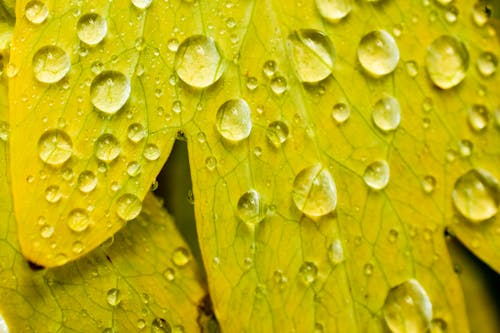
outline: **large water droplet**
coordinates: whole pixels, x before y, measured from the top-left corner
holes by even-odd
[[[331,40],[321,31],[310,29],[302,29],[293,32],[289,37],[289,45],[291,52],[292,60],[299,79],[303,82],[310,83],[318,82],[324,79],[330,75],[334,64],[335,50]]]
[[[32,61],[34,75],[37,80],[44,83],[56,83],[66,76],[71,66],[69,55],[64,50],[57,46],[51,45],[40,48],[34,55]]]
[[[387,295],[382,309],[384,320],[392,333],[410,333],[427,332],[429,328],[432,317],[432,304],[425,290],[418,281],[411,279],[390,289]]]
[[[270,142],[276,147],[280,147],[287,139],[289,134],[289,130],[287,124],[281,121],[275,121],[271,123],[270,123],[266,131],[266,136],[269,141]]]
[[[452,194],[453,203],[458,211],[466,218],[472,222],[479,223],[492,217],[497,214],[500,197],[498,181],[494,176],[485,170],[481,169],[471,169],[456,180]]]
[[[263,220],[265,216],[264,208],[261,201],[260,194],[254,190],[250,190],[246,192],[239,198],[236,209],[237,211],[237,216],[244,222],[252,224],[257,224]]]
[[[109,305],[113,306],[117,306],[121,301],[121,294],[120,290],[116,288],[111,288],[107,293],[106,298]]]
[[[37,0],[33,0],[28,2],[25,7],[25,16],[28,21],[34,24],[40,24],[44,22],[47,18],[49,13],[48,9],[45,3],[42,2]]]
[[[352,9],[352,0],[316,0],[316,6],[321,16],[327,20],[331,22],[337,22],[348,15]]]
[[[380,130],[385,131],[390,131],[394,130],[399,126],[401,118],[400,111],[400,107],[399,103],[397,99],[391,96],[387,96],[380,99],[374,106],[372,112],[372,118],[375,124]]]
[[[216,115],[216,127],[221,136],[230,141],[241,141],[249,136],[252,128],[251,112],[250,107],[246,101],[240,98],[241,99],[234,99],[227,101],[220,106]]]
[[[128,193],[121,196],[117,201],[117,205],[116,212],[119,217],[126,221],[131,220],[137,217],[140,213],[142,209],[142,202],[137,196],[133,194]]]
[[[178,267],[182,267],[189,263],[190,259],[190,255],[189,251],[185,248],[184,247],[180,247],[175,249],[172,255],[172,262]]]
[[[302,169],[296,176],[294,181],[292,195],[293,200],[298,209],[307,215],[315,217],[325,215],[331,212],[336,208],[337,202],[337,193],[335,183],[333,178],[328,170],[320,164],[315,164],[315,165]]]
[[[388,163],[384,160],[380,160],[372,163],[367,166],[363,174],[363,178],[366,184],[371,188],[375,190],[380,190],[386,187],[389,181],[390,177],[390,169]]]
[[[102,161],[107,163],[111,162],[118,157],[121,152],[120,144],[116,137],[111,134],[103,134],[96,140],[95,147],[95,154],[98,159]]]
[[[94,172],[93,172],[89,170],[85,170],[79,175],[78,182],[79,190],[85,193],[88,193],[94,190],[97,185],[98,181],[97,177]]]
[[[498,59],[497,59],[496,55],[490,52],[482,52],[479,56],[477,62],[477,68],[478,70],[483,76],[488,77],[494,74],[496,71],[498,63]]]
[[[425,61],[426,61],[427,71],[433,83],[437,86],[443,89],[448,89],[457,85],[465,78],[469,63],[469,54],[464,44],[456,38],[448,35],[443,35],[434,40],[427,49]]]
[[[62,130],[54,129],[45,132],[40,138],[38,142],[38,151],[40,159],[44,162],[50,165],[55,166],[59,166],[66,162],[72,155],[72,142],[68,134]]]
[[[210,37],[202,35],[194,35],[184,40],[180,45],[176,53],[174,66],[178,76],[182,81],[191,86],[197,88],[205,88],[216,82],[222,75],[225,69],[225,63],[221,52],[215,41]]]
[[[81,232],[87,229],[90,223],[90,219],[86,211],[82,209],[73,209],[69,214],[67,223],[69,228],[73,231],[77,232]]]
[[[114,114],[123,107],[129,98],[131,90],[130,81],[123,73],[116,71],[104,71],[95,77],[92,82],[90,88],[90,95],[92,104],[99,110],[108,114]]]
[[[363,67],[367,72],[376,77],[382,76],[393,72],[399,61],[400,56],[398,47],[393,37],[386,30],[376,30],[367,34],[362,38],[358,47],[357,55],[360,62]]]
[[[79,20],[77,24],[77,33],[80,40],[85,43],[89,45],[96,45],[103,40],[107,33],[107,24],[105,19],[100,15],[96,13],[89,13],[82,16]]]

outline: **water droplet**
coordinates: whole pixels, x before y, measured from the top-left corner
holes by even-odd
[[[107,114],[114,114],[122,108],[130,97],[131,87],[129,79],[122,73],[117,71],[104,71],[95,77],[92,82],[90,88],[90,95],[91,101],[95,108]]]
[[[238,218],[247,223],[253,224],[257,224],[261,222],[265,217],[265,213],[264,208],[261,201],[260,194],[254,190],[250,190],[241,195],[238,201],[236,209]]]
[[[384,160],[380,160],[372,163],[367,166],[364,172],[363,177],[364,181],[371,189],[376,190],[380,190],[386,187],[389,181],[390,177],[390,169],[388,163]]]
[[[131,0],[133,5],[137,8],[140,9],[145,9],[149,7],[151,5],[152,1],[153,0]]]
[[[400,56],[398,47],[393,37],[386,30],[375,30],[365,35],[361,40],[357,52],[359,61],[364,69],[370,74],[376,77],[386,75],[394,71],[399,61]]]
[[[465,139],[459,141],[459,151],[461,156],[463,157],[467,157],[471,156],[473,148],[473,143],[470,141]]]
[[[488,77],[494,74],[496,71],[498,63],[498,59],[497,59],[496,55],[490,52],[482,52],[479,56],[477,60],[477,68],[481,75]]]
[[[68,218],[68,227],[73,231],[77,232],[81,232],[87,229],[90,223],[90,219],[86,211],[82,209],[74,209],[69,213]]]
[[[335,239],[330,246],[328,250],[328,256],[332,264],[336,265],[344,261],[345,259],[344,255],[344,251],[341,240],[339,239]]]
[[[54,203],[58,202],[61,198],[62,194],[61,194],[59,186],[55,185],[50,185],[52,186],[48,186],[45,191],[45,196],[46,200],[50,203]]]
[[[372,113],[372,118],[376,126],[381,130],[385,132],[395,130],[399,126],[401,118],[400,106],[398,100],[392,96],[384,97],[377,101],[373,108]]]
[[[323,80],[331,74],[334,63],[335,55],[335,50],[333,45],[328,36],[319,30],[307,29],[301,29],[293,32],[289,37],[289,46],[294,67],[300,81],[308,83],[315,83]]]
[[[482,27],[488,22],[493,10],[492,11],[491,4],[489,4],[483,0],[479,0],[474,4],[472,12],[472,18],[474,22],[477,26]]]
[[[191,86],[197,88],[205,88],[215,83],[222,75],[226,66],[221,51],[213,38],[202,35],[193,35],[182,42],[179,47],[175,57],[175,69],[177,74],[182,81]]]
[[[184,247],[180,247],[176,249],[175,249],[172,255],[172,261],[176,266],[180,267],[184,266],[189,263],[190,259],[190,255],[189,251],[185,248]]]
[[[109,163],[116,159],[119,155],[121,153],[121,149],[120,144],[116,137],[111,134],[103,134],[95,141],[95,154],[98,159],[104,162]]]
[[[281,76],[277,76],[273,78],[272,77],[270,84],[272,90],[275,94],[279,96],[283,94],[287,89],[287,82],[285,78]]]
[[[366,276],[371,276],[373,273],[373,268],[374,270],[373,264],[369,263],[368,263],[364,265],[363,271]]]
[[[152,323],[151,326],[151,333],[171,333],[172,330],[170,325],[165,319],[161,318],[155,318]]]
[[[287,124],[281,121],[272,121],[267,128],[266,132],[266,136],[270,143],[271,142],[277,148],[281,146],[287,139],[289,134],[289,130]]]
[[[4,141],[4,142],[8,141],[9,134],[10,130],[10,128],[9,124],[5,121],[0,121],[0,140]]]
[[[140,330],[144,329],[146,325],[146,323],[144,319],[138,319],[137,322],[137,328]]]
[[[205,165],[209,171],[213,171],[216,167],[217,165],[217,161],[215,157],[211,156],[209,157],[207,157],[205,161]]]
[[[160,149],[159,148],[156,144],[150,144],[152,143],[148,144],[144,147],[143,155],[146,160],[150,161],[154,161],[158,159],[160,157],[161,153]]]
[[[105,19],[100,15],[96,13],[89,13],[82,16],[79,20],[77,24],[77,33],[80,40],[84,43],[91,45],[96,45],[103,40],[107,33],[107,23]]]
[[[32,1],[30,1],[26,4],[25,9],[25,16],[28,21],[34,24],[40,24],[44,22],[47,18],[49,13],[47,6],[43,2],[36,0]]]
[[[434,190],[437,182],[435,178],[431,175],[425,175],[421,183],[422,189],[425,193],[432,193]]]
[[[252,127],[251,112],[250,107],[244,99],[233,99],[225,102],[219,108],[216,115],[216,127],[221,136],[230,141],[240,141],[247,138],[250,134]]]
[[[121,301],[121,294],[120,290],[116,288],[111,288],[113,289],[108,290],[106,297],[108,305],[113,306],[113,307],[118,305]]]
[[[263,70],[264,75],[269,78],[273,76],[276,72],[277,68],[277,65],[275,61],[273,60],[269,60],[264,63]]]
[[[258,84],[258,79],[254,77],[248,77],[246,82],[246,86],[248,90],[253,91],[256,89],[257,89],[259,82]]]
[[[327,20],[334,23],[337,22],[345,17],[351,12],[352,8],[352,0],[316,0],[316,6],[321,16]]]
[[[74,241],[72,245],[72,249],[73,253],[78,254],[82,253],[84,249],[84,247],[83,243],[79,241]]]
[[[407,61],[405,64],[406,71],[410,77],[416,77],[418,73],[418,66],[417,62],[413,61]]]
[[[130,141],[134,143],[138,143],[146,137],[147,133],[143,125],[139,123],[132,123],[128,128],[127,136]]]
[[[442,35],[433,41],[427,49],[425,61],[426,61],[427,71],[433,83],[437,86],[443,89],[448,89],[457,85],[465,78],[469,63],[469,54],[464,44],[456,38],[448,35]]]
[[[142,209],[142,202],[135,194],[126,193],[119,198],[116,203],[117,206],[116,211],[117,215],[122,219],[127,221],[136,218],[140,213]]]
[[[328,170],[320,164],[315,164],[315,165],[302,169],[296,176],[294,181],[292,195],[293,200],[298,209],[307,215],[315,217],[325,215],[331,212],[336,208],[337,202],[337,195],[336,186],[333,178]]]
[[[429,328],[432,317],[432,304],[425,290],[418,281],[411,279],[390,289],[387,295],[382,309],[385,322],[390,329],[392,333],[423,332],[427,332]]]
[[[54,233],[54,228],[53,226],[48,224],[44,224],[40,229],[41,237],[46,239],[51,237]]]
[[[455,23],[457,20],[459,12],[457,8],[453,5],[446,7],[446,9],[444,15],[446,21],[451,24],[451,23]]]
[[[310,262],[304,262],[301,266],[299,270],[299,273],[302,279],[306,285],[308,285],[312,283],[316,280],[318,271],[317,267],[314,263]]]
[[[345,103],[339,102],[341,103],[336,103],[333,107],[332,116],[335,121],[339,124],[341,124],[348,120],[350,116],[351,112],[350,106]]]
[[[90,171],[91,170],[87,170],[82,172],[79,176],[78,181],[79,190],[85,193],[88,193],[94,190],[97,185],[98,181],[97,177],[94,172]]]
[[[61,130],[55,129],[46,131],[40,138],[38,142],[38,151],[40,159],[44,162],[50,165],[55,166],[59,166],[66,162],[72,155],[72,142],[70,138],[67,133]]]
[[[468,120],[469,124],[473,130],[478,131],[480,131],[486,128],[489,122],[490,115],[488,110],[484,105],[476,104],[475,103],[468,111]]]
[[[168,268],[164,271],[163,275],[167,281],[173,281],[175,278],[175,272],[172,268]]]
[[[64,50],[57,46],[51,45],[40,48],[34,55],[32,61],[34,75],[37,80],[43,83],[55,83],[61,80],[69,72],[71,65],[69,56]]]
[[[132,161],[127,164],[127,172],[130,177],[135,177],[141,173],[141,164],[136,161]]]
[[[466,218],[472,222],[478,223],[488,219],[496,215],[498,210],[499,200],[500,202],[498,180],[491,174],[487,171],[482,169],[471,169],[456,180],[452,194],[453,203],[458,211]]]

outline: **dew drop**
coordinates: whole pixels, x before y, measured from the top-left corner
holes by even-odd
[[[175,271],[171,268],[167,268],[163,273],[163,275],[167,281],[173,281],[175,278]]]
[[[172,262],[178,267],[182,267],[188,264],[190,260],[190,254],[188,250],[183,247],[179,247],[174,250],[174,251],[172,255]]]
[[[432,175],[425,175],[423,179],[421,184],[422,190],[426,193],[432,193],[434,190],[436,186],[437,181],[436,180]]]
[[[300,211],[309,216],[317,217],[325,215],[331,212],[336,208],[337,202],[337,195],[336,186],[333,178],[328,170],[320,164],[316,164],[302,169],[296,176],[293,184],[292,197],[295,204]]]
[[[40,159],[44,162],[50,165],[55,166],[59,166],[66,162],[72,155],[72,142],[68,134],[61,130],[55,129],[46,131],[40,138],[38,142],[38,151]]]
[[[308,83],[315,83],[323,80],[331,74],[334,63],[335,55],[335,50],[333,45],[328,36],[319,30],[307,29],[301,29],[293,32],[288,38],[291,55],[295,70],[300,81]]]
[[[116,207],[116,212],[118,216],[122,219],[127,221],[136,218],[140,213],[142,209],[142,202],[137,196],[133,194],[128,193],[123,195],[117,200]]]
[[[48,9],[45,3],[42,2],[37,0],[33,0],[35,1],[30,1],[26,4],[25,9],[25,16],[28,21],[34,24],[40,24],[44,22],[47,18],[49,13]]]
[[[9,137],[10,128],[9,124],[5,121],[0,121],[0,140],[7,142]],[[1,77],[1,73],[0,75]]]
[[[259,82],[258,84],[258,79],[254,77],[248,77],[246,81],[246,86],[248,90],[253,91],[258,88]]]
[[[380,99],[374,106],[372,112],[372,119],[376,126],[381,130],[385,132],[395,130],[399,126],[401,118],[400,106],[398,100],[392,96],[388,96]]]
[[[469,63],[469,54],[464,44],[456,38],[448,35],[442,35],[432,42],[427,49],[425,60],[429,77],[435,85],[443,89],[448,89],[457,85],[465,78]]]
[[[195,88],[205,88],[215,83],[222,75],[225,69],[225,63],[221,51],[213,38],[202,35],[194,35],[184,40],[180,45],[176,53],[174,66],[177,74],[182,81]]]
[[[144,329],[146,325],[146,323],[144,319],[138,319],[137,322],[137,328],[140,330]]]
[[[339,102],[341,103],[336,103],[333,107],[332,116],[335,121],[339,124],[341,124],[345,122],[349,119],[351,113],[350,106],[345,103]]]
[[[464,139],[459,141],[459,152],[462,157],[467,157],[471,156],[473,149],[473,143],[469,140]]]
[[[398,47],[393,37],[386,30],[375,30],[365,35],[360,41],[357,52],[358,58],[363,68],[370,74],[376,77],[386,75],[394,71],[399,61],[400,56]]]
[[[205,163],[206,168],[210,171],[212,171],[216,168],[217,164],[217,161],[215,157],[213,156],[211,156],[206,158]]]
[[[457,210],[466,218],[471,222],[478,223],[493,217],[497,214],[500,197],[498,181],[494,176],[487,171],[482,169],[471,169],[457,179],[454,185],[452,196],[453,202]]]
[[[373,268],[374,270],[373,264],[369,263],[368,263],[364,265],[363,270],[364,274],[367,276],[371,276],[373,273]]]
[[[144,147],[143,155],[146,160],[150,161],[154,161],[158,159],[160,157],[161,153],[161,152],[159,148],[156,144],[150,144],[152,143],[148,144]]]
[[[78,254],[82,253],[84,249],[84,247],[83,243],[79,241],[74,241],[72,245],[72,249],[73,253]]]
[[[272,78],[270,82],[271,89],[275,94],[279,96],[283,94],[287,89],[287,83],[286,79],[282,76],[277,76],[273,78]]]
[[[52,225],[46,224],[40,228],[41,237],[46,239],[51,237],[54,233],[54,228]]]
[[[468,111],[468,122],[471,128],[475,131],[480,131],[486,128],[489,122],[490,115],[488,110],[484,105],[476,104],[475,103]]]
[[[425,290],[418,281],[411,279],[390,289],[387,295],[382,309],[384,320],[392,333],[423,332],[427,332],[429,328],[432,317],[432,304]]]
[[[345,259],[344,255],[344,251],[341,240],[339,239],[335,239],[331,244],[328,250],[328,255],[329,259],[332,264],[336,265],[344,261]]]
[[[364,182],[373,190],[380,190],[386,187],[389,181],[390,177],[390,169],[388,163],[384,160],[380,160],[372,163],[367,166],[364,172],[363,177]]]
[[[265,214],[263,205],[261,201],[260,194],[254,190],[250,190],[241,195],[238,201],[236,209],[236,213],[239,219],[247,223],[254,224],[254,225],[259,223],[265,218]]]
[[[86,211],[82,209],[74,209],[69,213],[68,218],[68,227],[73,231],[77,232],[81,232],[87,229],[90,223],[90,219]]]
[[[151,326],[151,333],[171,333],[172,331],[171,325],[164,319],[162,318],[155,318],[152,323]]]
[[[303,281],[306,285],[310,285],[312,283],[316,280],[318,271],[317,267],[314,263],[310,262],[304,262],[301,266],[299,270],[299,273]]]
[[[216,115],[216,128],[222,137],[230,141],[240,141],[247,138],[250,134],[252,127],[251,112],[250,107],[246,101],[240,98],[241,99],[235,99],[229,100],[222,104],[219,108]]]
[[[487,2],[483,0],[479,0],[474,4],[472,12],[472,18],[474,23],[479,27],[483,27],[488,22],[492,12],[492,8],[490,6]]]
[[[321,16],[327,20],[331,22],[335,23],[347,16],[352,10],[352,0],[315,0],[316,6]]]
[[[92,191],[96,188],[98,181],[97,177],[94,172],[93,172],[89,170],[85,170],[79,175],[78,182],[78,186],[80,191],[86,193],[88,193]]]
[[[120,144],[116,137],[111,134],[103,134],[95,141],[95,154],[98,159],[104,162],[109,163],[116,159],[120,155],[121,151]]]
[[[279,121],[274,121],[269,124],[269,125],[266,130],[266,136],[270,143],[274,145],[274,146],[278,148],[279,147],[287,140],[289,133],[289,129],[285,122]]]
[[[103,40],[107,33],[107,23],[105,19],[100,15],[96,13],[89,13],[82,16],[79,20],[77,24],[77,34],[80,40],[84,43],[91,46],[99,44]]]
[[[61,198],[62,194],[61,194],[59,186],[55,185],[50,185],[52,186],[48,186],[45,191],[45,199],[50,203],[57,203]]]
[[[412,77],[416,77],[418,74],[418,63],[412,60],[411,61],[407,61],[405,64],[406,71],[409,76]]]
[[[122,108],[129,98],[131,90],[130,81],[123,73],[116,71],[104,71],[95,77],[92,82],[90,88],[90,95],[91,101],[95,108],[107,114],[114,114]]]
[[[484,76],[484,77],[488,77],[494,74],[496,71],[498,64],[498,60],[495,54],[494,54],[490,52],[482,52],[479,56],[477,60],[477,68],[480,74]]]
[[[61,80],[69,72],[71,65],[69,56],[64,50],[57,46],[51,45],[40,48],[34,55],[32,61],[34,75],[37,80],[43,83],[55,83]]]
[[[147,133],[143,125],[139,123],[132,123],[128,128],[127,136],[130,141],[134,143],[137,143],[141,141],[146,137]]]
[[[140,9],[145,9],[149,7],[151,5],[152,1],[153,0],[131,0],[133,5],[137,8]]]
[[[275,75],[277,68],[277,63],[273,60],[267,60],[264,64],[263,68],[263,72],[265,76],[269,78]]]
[[[141,164],[136,161],[132,161],[127,164],[127,173],[130,177],[134,177],[138,176],[141,172]]]
[[[114,307],[118,305],[121,301],[121,294],[120,290],[116,288],[109,289],[106,295],[107,302],[109,305]]]

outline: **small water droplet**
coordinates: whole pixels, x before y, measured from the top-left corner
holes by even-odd
[[[137,217],[140,213],[142,209],[142,201],[135,195],[130,193],[126,193],[119,198],[116,203],[116,212],[119,217],[124,220],[128,221],[133,219]]]
[[[275,61],[273,60],[269,60],[264,63],[263,70],[264,75],[269,78],[275,75],[277,69],[277,65]]]
[[[64,50],[57,46],[51,45],[40,48],[34,55],[32,61],[34,75],[37,80],[43,83],[55,83],[61,80],[69,72],[71,65],[69,56]]]
[[[213,38],[202,35],[194,35],[184,40],[180,45],[176,54],[174,66],[177,74],[182,81],[191,86],[197,88],[205,88],[215,83],[222,75],[226,66],[221,51]]]
[[[45,191],[45,199],[50,203],[54,203],[58,202],[61,198],[62,194],[61,194],[59,186],[55,185],[50,185],[52,186],[48,186]]]
[[[173,281],[175,278],[175,272],[172,268],[168,268],[164,271],[163,275],[167,281]]]
[[[499,200],[500,202],[498,180],[491,174],[487,171],[482,169],[471,169],[456,180],[454,186],[452,194],[453,203],[458,211],[471,222],[478,223],[486,220],[496,215],[498,210]]]
[[[316,6],[321,16],[327,20],[331,22],[335,23],[347,16],[352,10],[352,0],[315,0]]]
[[[114,307],[118,305],[121,301],[121,294],[120,290],[116,288],[109,289],[106,296],[107,302],[109,305]]]
[[[40,138],[38,142],[38,151],[40,159],[44,162],[50,165],[55,166],[59,166],[66,162],[72,155],[72,143],[71,139],[67,133],[61,130],[55,129],[46,131]]]
[[[477,60],[477,68],[480,74],[486,77],[493,75],[496,71],[498,64],[498,59],[494,53],[490,52],[482,52],[479,56]]]
[[[205,161],[205,165],[209,171],[213,171],[216,167],[217,165],[217,161],[215,157],[213,156],[209,156],[211,157],[207,157]]]
[[[28,21],[34,24],[40,24],[44,22],[47,18],[49,13],[48,9],[45,3],[42,2],[37,0],[33,0],[35,1],[30,1],[26,4],[25,9],[25,16]]]
[[[336,186],[333,178],[328,170],[320,164],[315,164],[315,165],[302,169],[296,176],[293,184],[292,197],[295,204],[300,211],[309,216],[317,217],[325,215],[331,212],[336,208],[337,202],[337,195]]]
[[[488,109],[484,105],[478,104],[474,104],[468,111],[468,122],[471,128],[475,131],[480,131],[486,128],[489,122],[490,115]]]
[[[396,42],[392,36],[386,30],[376,30],[364,35],[359,44],[357,54],[358,54],[358,58],[363,68],[370,74],[376,77],[386,75],[394,71],[399,61],[400,53]]]
[[[261,222],[265,217],[265,210],[261,201],[260,194],[254,190],[250,190],[241,195],[238,201],[236,209],[238,218],[247,223],[253,224],[257,224]]]
[[[287,124],[281,121],[274,121],[269,124],[269,125],[266,130],[266,136],[270,143],[271,142],[277,148],[281,146],[287,139],[289,134],[289,130]]]
[[[259,82],[258,84],[258,79],[254,77],[248,77],[246,82],[246,86],[248,90],[253,91],[258,88]]]
[[[44,224],[40,229],[41,237],[46,239],[51,237],[54,233],[55,228],[54,227],[54,226],[48,224]]]
[[[88,193],[94,190],[98,182],[97,175],[96,177],[95,173],[89,170],[85,170],[79,175],[78,182],[79,190],[85,193]]]
[[[372,113],[372,117],[373,121],[377,127],[381,130],[385,132],[390,131],[397,129],[400,123],[401,119],[400,105],[397,99],[391,96],[386,96],[377,101],[373,108]]]
[[[309,285],[315,281],[317,277],[318,271],[317,267],[314,263],[310,262],[304,262],[301,266],[299,270],[299,273],[303,281],[306,285]]]
[[[90,219],[86,211],[82,209],[76,208],[78,209],[74,209],[69,213],[68,218],[68,227],[73,231],[78,232],[82,232],[87,229],[90,223]]]
[[[364,181],[371,189],[376,190],[380,190],[386,187],[389,181],[390,177],[390,169],[388,163],[384,160],[380,160],[372,163],[367,166],[364,172],[363,177]]]
[[[120,155],[121,151],[120,144],[116,137],[111,134],[103,134],[95,141],[95,154],[98,159],[104,162],[109,163],[116,159]]]
[[[369,263],[368,263],[364,265],[363,271],[366,276],[371,276],[373,273],[373,268],[374,270],[373,264]]]
[[[138,319],[137,322],[137,328],[140,330],[144,329],[146,325],[146,323],[144,319]]]
[[[456,22],[458,17],[459,12],[456,6],[452,5],[447,7],[444,13],[445,20],[449,23],[451,24]]]
[[[421,183],[422,189],[425,193],[432,193],[434,190],[437,182],[435,178],[431,175],[425,175]]]
[[[467,157],[471,156],[473,149],[473,144],[471,141],[464,139],[459,141],[459,151],[461,156],[463,157]]]
[[[432,317],[432,304],[425,290],[418,281],[411,279],[390,289],[387,295],[382,309],[384,320],[392,333],[423,332],[427,332],[429,328]]]
[[[130,177],[135,177],[141,173],[141,164],[136,161],[132,161],[127,164],[127,172]]]
[[[153,0],[131,0],[132,4],[137,8],[140,9],[144,9],[148,8],[151,5],[152,1]]]
[[[272,78],[270,83],[271,89],[275,94],[279,96],[283,94],[287,89],[287,82],[285,78],[281,76],[277,76],[273,78]]]
[[[84,249],[84,247],[83,243],[79,241],[74,241],[72,245],[72,249],[73,253],[78,254],[82,253]]]
[[[190,254],[188,250],[183,247],[179,247],[174,250],[174,251],[172,255],[172,262],[178,267],[182,267],[188,264],[190,260]]]
[[[10,128],[9,124],[5,121],[0,121],[0,140],[7,142],[9,137]],[[1,73],[0,75],[1,77]]]
[[[328,256],[332,264],[336,265],[344,261],[345,259],[344,255],[344,251],[342,243],[340,239],[335,239],[331,244],[328,250]]]
[[[171,333],[172,331],[171,325],[164,319],[162,318],[155,318],[152,323],[151,326],[151,333]]]
[[[155,144],[149,143],[151,144],[147,144],[144,148],[143,155],[146,160],[150,161],[154,161],[158,159],[160,157],[161,153],[161,152],[158,146]]]
[[[251,112],[250,107],[244,99],[233,99],[225,102],[219,108],[216,115],[216,127],[221,136],[230,141],[240,141],[247,138],[250,134],[252,127]]]
[[[469,54],[464,44],[456,38],[448,35],[442,35],[432,42],[427,49],[425,59],[427,71],[433,83],[437,86],[443,89],[448,89],[457,85],[465,78],[469,63]]]
[[[95,77],[92,81],[90,88],[90,95],[91,101],[95,108],[107,114],[114,114],[122,108],[130,97],[131,87],[129,79],[122,73],[117,71],[104,71]]]
[[[418,74],[418,65],[416,61],[410,60],[412,61],[407,61],[405,64],[406,71],[409,76],[412,77],[416,77]]]
[[[478,27],[482,27],[486,25],[487,21],[488,22],[493,11],[491,7],[492,4],[487,4],[489,3],[483,0],[479,0],[474,4],[472,12],[472,17],[473,21]]]
[[[100,15],[96,13],[89,13],[82,16],[79,20],[77,24],[77,33],[80,40],[84,43],[88,45],[97,45],[103,40],[107,33],[107,23],[105,19]]]
[[[134,143],[137,143],[141,141],[146,137],[147,133],[145,128],[142,124],[138,123],[132,123],[128,128],[127,136],[130,141]]]
[[[341,124],[345,122],[349,119],[351,112],[351,110],[348,104],[341,102],[340,103],[336,103],[333,107],[332,116],[335,121],[339,124]]]

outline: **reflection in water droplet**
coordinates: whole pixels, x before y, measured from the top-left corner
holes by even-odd
[[[319,30],[307,29],[301,29],[293,32],[288,38],[290,51],[295,70],[300,81],[310,83],[315,83],[323,80],[331,74],[334,63],[335,55],[335,50],[333,45],[328,36]]]
[[[107,293],[107,301],[109,305],[113,306],[117,306],[121,301],[121,294],[120,290],[116,288],[111,288]]]
[[[33,0],[28,2],[25,7],[25,16],[28,21],[34,24],[40,24],[44,22],[47,18],[49,13],[47,6],[42,2],[37,0]]]
[[[130,81],[123,73],[116,71],[104,71],[95,77],[92,82],[90,88],[90,95],[91,101],[95,108],[107,114],[114,114],[123,107],[129,98],[131,90]]]
[[[429,328],[432,317],[432,304],[425,290],[418,281],[411,279],[390,289],[387,295],[382,309],[384,320],[392,333],[427,332]]]
[[[498,63],[498,59],[497,59],[496,55],[490,52],[482,52],[479,56],[477,60],[477,68],[481,75],[488,77],[494,74],[496,71]]]
[[[437,182],[435,178],[431,175],[425,175],[421,183],[422,189],[425,193],[432,193],[434,190]]]
[[[133,194],[128,193],[123,195],[116,201],[116,212],[118,216],[122,219],[127,221],[136,218],[140,213],[142,209],[142,202],[137,196]]]
[[[73,231],[77,232],[81,232],[87,229],[90,223],[90,220],[88,215],[85,210],[81,209],[74,209],[69,213],[68,218],[68,227]]]
[[[190,255],[189,251],[185,248],[184,247],[180,247],[176,249],[175,249],[172,255],[172,261],[176,266],[180,267],[184,266],[189,263],[190,259]]]
[[[498,180],[491,174],[487,171],[482,169],[471,169],[457,179],[454,185],[452,196],[453,202],[457,210],[466,218],[472,222],[478,223],[488,219],[496,215],[498,210],[499,200],[500,202]]]
[[[390,131],[394,130],[399,126],[401,118],[400,106],[398,100],[391,96],[380,98],[374,106],[372,112],[372,118],[375,124],[380,130],[385,131]]]
[[[293,184],[292,197],[295,204],[300,211],[309,216],[317,217],[325,215],[331,212],[336,208],[337,202],[337,195],[336,186],[333,178],[328,170],[320,164],[315,164],[315,165],[302,169],[296,176]]]
[[[271,142],[277,148],[281,146],[287,139],[289,134],[289,130],[287,124],[281,121],[272,121],[274,122],[270,123],[266,130],[266,136],[270,143]]]
[[[32,61],[34,75],[37,80],[44,83],[55,83],[61,80],[69,72],[71,65],[69,56],[64,50],[57,46],[51,45],[40,48],[34,55]]]
[[[194,35],[184,40],[180,45],[176,54],[174,66],[177,74],[182,81],[191,86],[197,88],[205,88],[215,83],[222,75],[226,66],[220,49],[215,41],[210,37],[202,35]]]
[[[469,54],[464,44],[456,38],[448,35],[442,35],[432,42],[427,49],[425,60],[428,74],[435,85],[443,89],[448,89],[457,85],[465,78],[469,63]]]
[[[102,161],[107,163],[111,162],[117,158],[121,152],[120,144],[116,137],[111,134],[103,134],[96,140],[95,145],[95,154],[98,159]]]
[[[257,224],[261,222],[265,218],[265,214],[263,205],[261,201],[260,194],[254,190],[250,190],[241,195],[238,201],[236,210],[238,218],[247,223],[253,224]]]
[[[149,7],[151,5],[152,1],[153,0],[131,0],[133,5],[137,8],[140,9],[145,9]]]
[[[79,20],[77,24],[77,33],[80,40],[85,43],[89,45],[96,45],[103,40],[107,33],[107,24],[105,19],[100,15],[96,13],[89,13],[82,16]]]
[[[250,134],[252,128],[251,111],[247,102],[243,99],[232,99],[222,104],[219,108],[216,115],[216,127],[221,136],[230,141],[240,141],[247,138]]]
[[[374,162],[367,166],[364,172],[363,177],[365,182],[371,189],[376,190],[380,190],[386,187],[389,181],[390,177],[390,169],[388,163],[384,160],[380,160]]]
[[[350,116],[351,112],[350,106],[346,104],[341,102],[342,103],[338,103],[333,106],[332,116],[335,121],[339,124],[341,124],[348,120]]]
[[[400,56],[398,47],[393,37],[386,30],[375,30],[365,35],[361,40],[359,44],[357,54],[358,54],[358,58],[362,66],[367,72],[376,77],[386,75],[394,71],[399,61]]]
[[[351,12],[352,8],[352,0],[315,0],[316,6],[321,16],[327,20],[331,22],[337,22],[347,16]]]
[[[55,129],[46,131],[40,138],[38,142],[38,151],[40,159],[44,162],[50,165],[55,166],[59,166],[66,162],[72,155],[72,142],[68,134],[61,130]]]
[[[80,191],[85,192],[83,193],[88,193],[94,190],[98,182],[97,176],[92,171],[88,170],[82,172],[79,176],[78,181]]]
[[[304,262],[301,266],[299,270],[299,273],[303,281],[306,285],[308,285],[312,283],[316,280],[318,271],[317,267],[314,263],[310,262]]]
[[[469,124],[473,130],[478,131],[480,131],[486,128],[489,122],[490,115],[488,110],[484,105],[476,104],[475,103],[468,111],[468,120]]]

